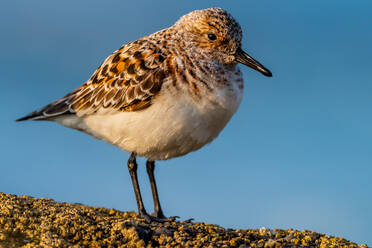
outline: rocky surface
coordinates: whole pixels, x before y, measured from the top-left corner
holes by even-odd
[[[257,230],[225,229],[216,225],[201,223],[193,223],[186,221],[167,222],[162,224],[156,223],[147,223],[133,212],[122,212],[118,210],[84,206],[80,204],[59,203],[49,199],[38,199],[27,196],[18,196],[0,193],[0,247],[124,247],[251,247],[273,248],[282,247],[354,247],[367,248],[367,245],[358,245],[344,239],[308,231],[284,230],[276,229],[272,230],[264,228]]]

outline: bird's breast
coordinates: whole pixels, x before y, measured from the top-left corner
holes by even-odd
[[[136,152],[139,156],[143,156],[153,160],[162,160],[184,155],[188,153],[199,149],[216,138],[237,110],[242,99],[241,75],[239,69],[230,75],[230,81],[224,80],[225,85],[210,81],[200,82],[195,81],[196,85],[203,85],[207,83],[208,87],[200,86],[196,96],[192,85],[182,82],[169,80],[163,84],[161,91],[151,101],[151,105],[147,108],[139,111],[127,112],[110,112],[106,114],[93,114],[83,118],[84,126],[83,130],[97,138],[104,140],[129,152]],[[208,80],[217,80],[213,76]]]

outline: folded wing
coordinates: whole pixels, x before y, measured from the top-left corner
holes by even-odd
[[[137,40],[122,47],[107,58],[99,68],[95,72],[89,80],[85,82],[82,86],[68,94],[64,97],[16,121],[31,120],[43,120],[62,115],[69,114],[74,114],[81,116],[92,114],[97,112],[120,111],[137,111],[151,106],[151,100],[160,90],[164,81],[168,76],[170,65],[171,56],[167,54],[164,50],[159,49],[156,44],[152,43],[148,40]]]

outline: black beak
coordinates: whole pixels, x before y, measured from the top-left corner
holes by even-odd
[[[252,68],[260,72],[264,75],[268,77],[272,77],[272,73],[266,68],[257,61],[251,57],[240,48],[238,48],[235,54],[236,61]]]

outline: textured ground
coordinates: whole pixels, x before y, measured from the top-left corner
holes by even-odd
[[[89,207],[78,204],[58,203],[50,199],[38,199],[26,196],[18,196],[0,193],[0,247],[123,247],[242,247],[261,247],[265,248],[276,247],[362,247],[367,248],[367,245],[358,245],[347,240],[309,231],[283,230],[276,229],[272,230],[263,228],[259,230],[225,229],[216,225],[201,223],[194,223],[178,221],[161,224],[155,223],[147,224],[133,212],[122,212],[112,209]]]

